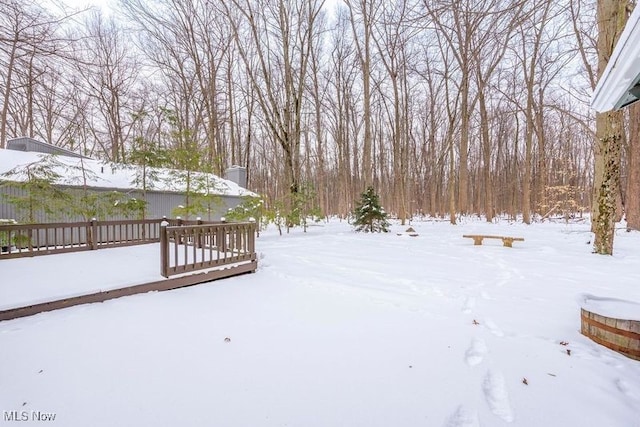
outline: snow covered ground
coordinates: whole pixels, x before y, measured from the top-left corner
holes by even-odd
[[[14,425],[9,419],[26,418],[20,425],[40,424],[37,417],[55,415],[49,425],[70,426],[498,426],[640,426],[640,363],[601,347],[580,334],[580,306],[586,300],[608,305],[596,298],[621,299],[631,308],[640,301],[640,233],[617,232],[614,257],[591,255],[589,224],[491,224],[469,219],[456,226],[434,221],[412,222],[419,236],[396,235],[406,229],[395,223],[392,234],[355,234],[347,223],[334,221],[280,237],[271,229],[258,238],[259,272],[174,291],[138,295],[0,323],[0,425]],[[69,294],[85,289],[98,289],[117,282],[124,286],[160,273],[154,246],[147,246],[152,264],[142,261],[145,247],[114,249],[1,262],[0,298],[17,294],[16,285],[40,290],[22,298],[39,298],[46,292]],[[462,234],[504,234],[526,238],[507,249],[496,239],[477,247]],[[78,263],[91,267],[77,272]]]

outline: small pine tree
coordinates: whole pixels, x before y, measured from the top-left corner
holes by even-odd
[[[38,160],[25,165],[20,165],[0,175],[0,186],[4,186],[18,190],[15,194],[11,191],[6,194],[0,194],[0,200],[4,200],[13,205],[20,221],[28,223],[35,223],[44,219],[63,217],[64,210],[69,207],[71,198],[69,193],[56,185],[62,178],[67,166],[58,160],[55,155],[45,155]]]
[[[380,207],[379,197],[375,192],[373,187],[369,186],[365,192],[361,194],[361,199],[354,211],[356,231],[373,232],[388,232],[389,224],[387,220],[387,214],[381,206]]]

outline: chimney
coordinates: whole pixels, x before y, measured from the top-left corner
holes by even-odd
[[[224,178],[235,183],[241,187],[246,189],[247,183],[247,172],[245,167],[235,165],[228,168],[225,172]]]

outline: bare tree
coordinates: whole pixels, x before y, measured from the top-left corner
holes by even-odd
[[[492,180],[492,151],[491,124],[489,114],[490,85],[496,70],[503,60],[508,49],[512,36],[524,20],[523,3],[513,3],[511,8],[501,10],[490,19],[483,38],[472,40],[473,52],[477,55],[474,59],[475,67],[474,74],[477,90],[480,124],[480,135],[483,167],[482,172],[484,187],[484,197],[483,210],[487,221],[491,222],[495,214],[494,201],[494,192]]]
[[[521,50],[519,55],[523,73],[526,98],[524,110],[525,120],[525,150],[522,204],[523,223],[531,224],[531,185],[532,179],[533,145],[535,133],[536,117],[541,117],[541,112],[536,103],[536,84],[540,82],[537,78],[540,59],[540,53],[543,48],[545,29],[549,23],[552,2],[545,0],[533,5],[531,11],[531,25],[522,28],[521,35]]]
[[[56,17],[49,13],[40,3],[30,1],[0,0],[0,86],[2,105],[0,109],[0,148],[4,148],[6,143],[8,115],[11,102],[11,96],[15,89],[16,74],[27,73],[23,76],[23,82],[28,82],[26,97],[33,96],[33,83],[41,71],[37,71],[34,67],[35,58],[54,57],[61,55],[68,44],[68,39],[55,33],[69,16]],[[22,127],[22,131],[33,134],[33,110],[27,112],[27,120],[26,127]],[[31,108],[33,100],[27,98],[26,107]]]
[[[459,109],[460,133],[458,152],[458,184],[457,209],[453,209],[465,214],[468,210],[469,175],[468,162],[470,118],[474,102],[471,98],[471,80],[473,67],[471,62],[472,56],[472,38],[475,33],[479,32],[484,14],[478,12],[485,6],[486,0],[475,5],[469,0],[455,3],[438,1],[434,2],[424,2],[427,11],[439,35],[446,41],[455,60],[460,77],[455,79],[457,83],[461,101]]]
[[[353,33],[353,39],[356,49],[362,75],[363,116],[364,130],[362,152],[362,166],[361,173],[362,187],[365,188],[373,184],[372,143],[371,91],[372,53],[372,34],[374,23],[378,17],[378,11],[381,5],[380,2],[361,0],[344,0],[347,6],[349,11],[351,25]]]
[[[101,118],[104,125],[104,137],[108,142],[108,152],[105,153],[110,160],[116,162],[123,162],[126,158],[126,145],[130,138],[130,134],[135,116],[133,112],[140,110],[131,100],[133,95],[140,69],[134,58],[128,54],[126,36],[113,18],[106,18],[99,12],[95,12],[86,23],[87,34],[82,40],[81,58],[77,63],[77,73],[83,77],[87,96],[95,100],[96,109],[93,111],[94,115]],[[98,139],[103,137],[98,133]]]
[[[404,221],[416,212],[441,215],[449,211],[449,221],[455,224],[459,214],[485,213],[487,221],[500,214],[523,214],[525,223],[537,218],[533,214],[547,210],[553,187],[572,186],[584,197],[593,181],[591,136],[596,126],[584,107],[589,90],[594,84],[595,34],[589,0],[556,4],[549,0],[521,1],[493,0],[400,0],[393,2],[346,0],[337,4],[332,19],[323,20],[323,0],[227,0],[122,0],[116,24],[97,16],[68,29],[87,37],[75,45],[78,57],[65,54],[66,65],[58,61],[63,26],[34,3],[0,0],[0,99],[0,147],[9,134],[25,133],[73,148],[80,144],[87,154],[125,161],[137,140],[162,148],[193,148],[202,166],[220,174],[230,163],[247,165],[251,188],[261,193],[273,209],[292,214],[300,200],[312,198],[328,213],[348,214],[363,185],[376,185],[386,207]],[[627,216],[632,224],[634,158],[636,129],[631,131],[625,158]],[[583,70],[564,66],[570,55],[583,58]],[[307,191],[312,183],[317,195]],[[67,73],[68,63],[77,72]]]
[[[326,177],[326,152],[325,121],[323,111],[327,107],[328,89],[328,79],[325,79],[323,63],[323,43],[318,39],[312,37],[310,49],[310,81],[311,101],[313,105],[313,128],[315,136],[315,147],[313,150],[315,154],[315,168],[317,195],[318,203],[322,212],[328,212],[328,205],[327,198],[329,191],[329,186]],[[324,28],[326,25],[326,16],[320,15],[323,22],[319,25]],[[307,147],[307,152],[312,151],[311,147]]]
[[[228,115],[231,101],[225,102],[225,93],[230,89],[223,87],[229,80],[223,73],[223,67],[231,41],[231,31],[215,3],[204,0],[190,0],[186,1],[162,0],[151,3],[139,0],[127,0],[122,2],[124,13],[140,35],[137,39],[138,45],[146,55],[147,66],[154,72],[154,78],[163,81],[166,108],[176,117],[176,133],[196,142],[203,154],[203,166],[221,174],[231,154],[225,138],[233,138],[235,134],[228,129]]]
[[[333,143],[334,161],[330,172],[332,181],[337,182],[337,198],[334,210],[342,216],[349,212],[351,203],[357,195],[355,179],[357,175],[357,163],[352,156],[355,151],[351,146],[357,146],[356,139],[361,124],[356,108],[357,87],[356,82],[359,71],[356,64],[357,60],[349,20],[344,9],[337,9],[336,26],[332,33],[330,42],[332,49],[329,55],[329,67],[328,74],[330,96],[327,100],[328,107],[326,112],[330,137]]]
[[[316,24],[324,1],[284,1],[270,2],[242,0],[232,0],[234,11],[225,4],[226,14],[229,19],[239,54],[243,61],[264,119],[283,152],[284,167],[290,192],[289,209],[293,209],[300,182],[300,152],[302,133],[302,122],[303,104],[313,43],[311,40],[320,36]],[[253,66],[253,54],[257,65]]]
[[[408,109],[409,97],[408,89],[409,45],[415,32],[410,25],[413,13],[412,6],[407,0],[402,0],[391,5],[381,7],[380,19],[375,25],[373,39],[378,50],[378,54],[386,72],[385,79],[391,80],[391,100],[392,106],[390,115],[390,137],[393,159],[393,194],[402,226],[408,218],[408,190],[409,160],[408,156],[409,148],[410,113]]]

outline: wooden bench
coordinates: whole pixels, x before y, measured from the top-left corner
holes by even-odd
[[[503,246],[508,247],[512,247],[513,241],[524,241],[524,238],[518,237],[501,236],[485,235],[463,235],[463,238],[472,238],[474,241],[474,245],[482,245],[483,239],[501,239],[503,242]]]

